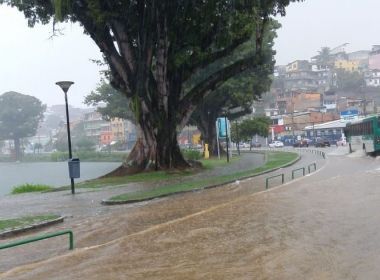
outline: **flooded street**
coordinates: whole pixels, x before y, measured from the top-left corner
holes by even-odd
[[[68,252],[66,239],[45,242],[42,249],[40,243],[12,249],[10,257],[3,249],[0,258],[3,262],[21,255],[31,264],[20,266],[0,275],[1,279],[291,279],[378,279],[380,251],[380,184],[380,161],[372,158],[331,155],[324,166],[314,174],[268,191],[257,192],[256,188],[261,187],[263,178],[255,178],[224,187],[179,195],[138,204],[98,208],[98,215],[70,220],[54,228],[73,228],[76,239],[76,250]],[[305,155],[300,164],[309,164],[312,159],[312,155]],[[46,251],[50,252],[50,258],[35,263]]]

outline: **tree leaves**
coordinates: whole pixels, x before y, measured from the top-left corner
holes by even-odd
[[[15,92],[8,92],[0,95],[0,139],[17,139],[27,137],[34,136],[38,127],[39,122],[43,119],[43,113],[46,109],[46,105],[42,105],[41,101],[34,97]]]

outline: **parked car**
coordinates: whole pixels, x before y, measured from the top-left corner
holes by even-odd
[[[252,148],[257,148],[261,147],[261,144],[258,142],[252,142],[251,145]]]
[[[342,139],[342,138],[336,142],[336,146],[345,146],[347,143],[346,139]]]
[[[314,147],[330,147],[330,144],[329,140],[322,138],[317,138],[314,145],[316,146]]]
[[[293,146],[294,147],[307,147],[309,146],[309,142],[305,139],[301,140],[299,140],[294,143]]]
[[[283,142],[279,141],[274,141],[268,145],[270,146],[268,147],[273,148],[277,148],[284,147],[284,146]]]
[[[240,144],[239,142],[239,147],[242,148],[248,148],[251,146],[247,143],[241,142]]]

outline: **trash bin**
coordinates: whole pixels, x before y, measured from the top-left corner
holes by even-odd
[[[80,178],[80,162],[79,158],[73,158],[68,160],[69,173],[69,177],[72,178]]]

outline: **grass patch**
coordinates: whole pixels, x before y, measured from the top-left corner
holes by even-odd
[[[157,188],[147,191],[136,192],[115,196],[110,198],[110,200],[117,201],[122,201],[150,199],[152,198],[179,192],[192,190],[223,183],[239,179],[240,178],[251,176],[282,166],[296,159],[299,156],[295,153],[289,152],[267,152],[267,159],[266,163],[262,166],[254,169],[235,173],[228,175],[218,176],[201,180],[196,181],[179,183],[166,186],[161,186]]]
[[[150,172],[144,172],[132,175],[125,176],[121,177],[113,177],[96,179],[78,183],[75,184],[76,188],[99,188],[113,186],[122,185],[130,183],[139,182],[147,182],[160,181],[191,175],[194,173],[186,170],[185,171],[171,172],[160,171]],[[54,188],[47,191],[57,191],[66,190],[70,189],[70,186],[62,186],[64,187]]]
[[[17,186],[16,186],[12,188],[11,194],[17,194],[35,192],[39,192],[51,190],[54,188],[52,187],[47,185],[39,184],[25,184]]]
[[[218,159],[218,157],[212,157],[208,159],[203,159],[199,161],[202,163],[204,169],[212,169],[216,167],[223,166],[229,164],[227,161],[226,157],[221,157],[221,159]],[[238,156],[234,156],[228,160],[230,160],[230,162],[235,162],[241,159],[240,158],[239,156]]]
[[[76,183],[76,188],[100,188],[110,186],[124,185],[124,184],[140,182],[146,182],[163,181],[182,177],[192,175],[195,173],[191,170],[183,170],[185,171],[170,172],[162,171],[146,172],[120,177],[113,177],[97,179],[85,181],[86,182]],[[227,163],[225,158],[220,160],[217,158],[211,158],[207,160],[203,159],[199,161],[202,163],[204,169],[212,169],[216,167],[226,165]],[[64,187],[55,188],[47,191],[57,191],[66,190],[70,189],[70,186],[62,186]],[[237,161],[241,159],[238,157],[234,157],[229,161]]]
[[[49,221],[61,217],[58,215],[54,215],[50,214],[52,215],[46,215],[28,216],[19,218],[11,219],[0,219],[0,231],[11,230],[16,228],[20,228],[28,226],[45,221]]]

